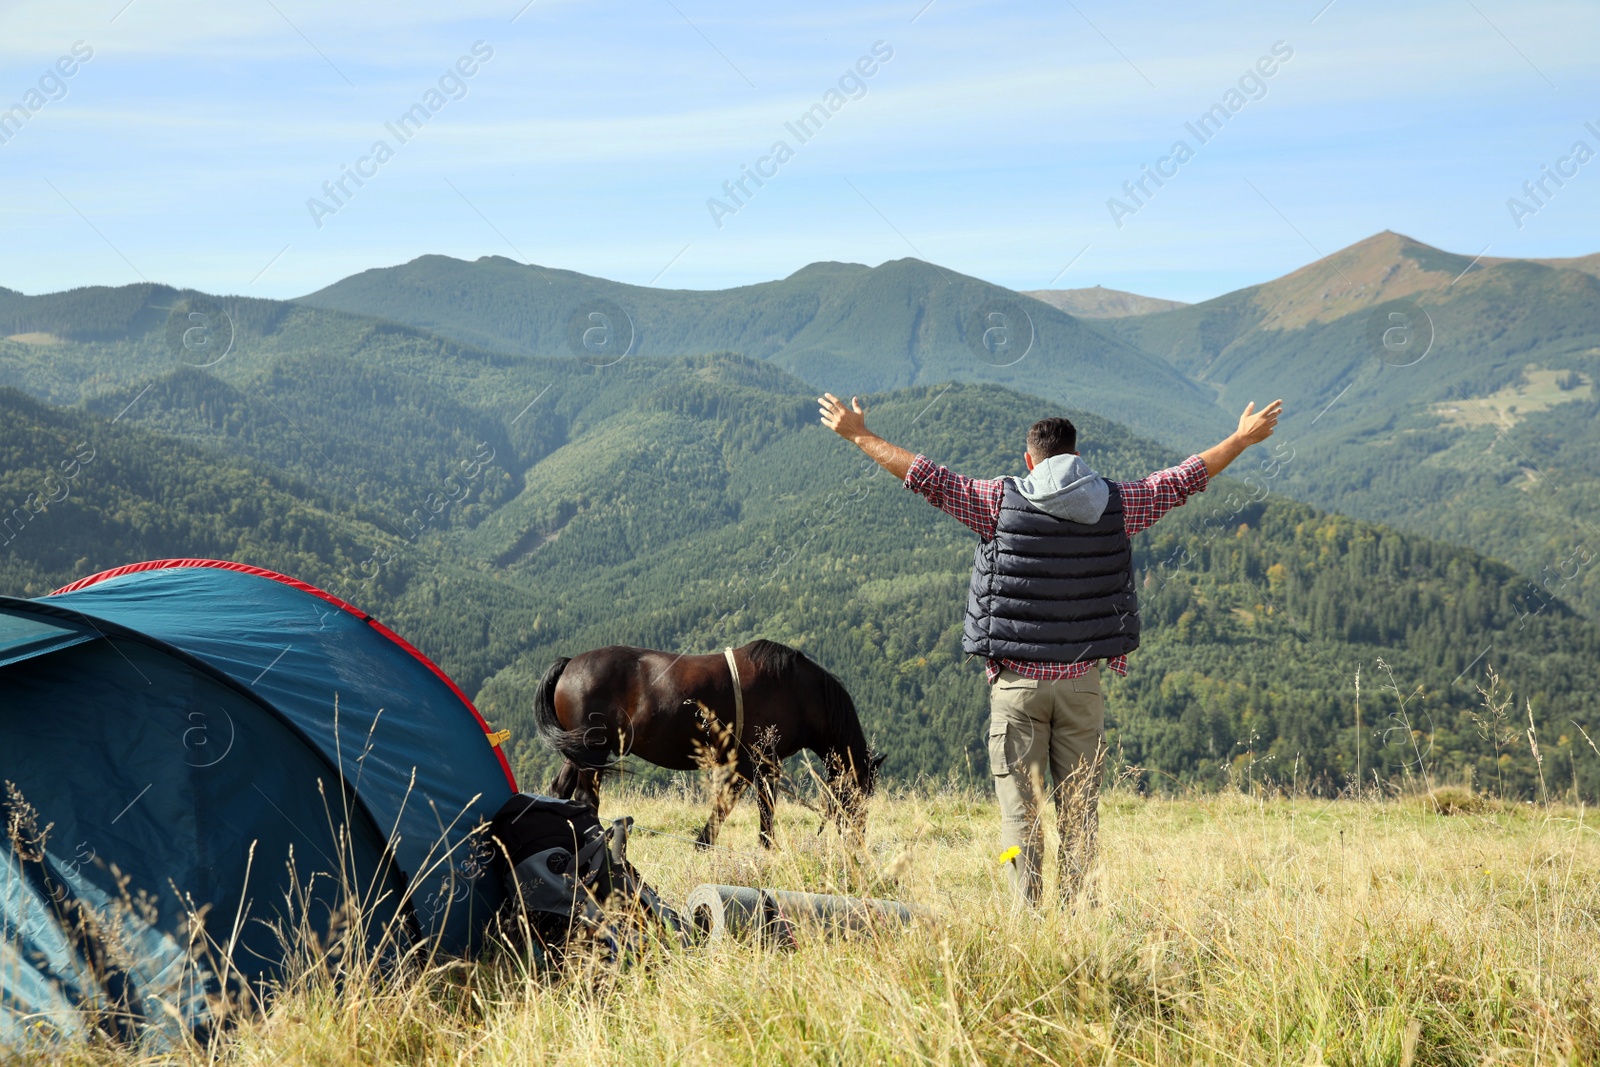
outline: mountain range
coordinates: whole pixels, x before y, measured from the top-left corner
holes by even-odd
[[[1248,773],[1336,784],[1352,775],[1356,733],[1348,702],[1356,665],[1388,664],[1395,693],[1366,689],[1362,750],[1384,781],[1420,772],[1495,775],[1501,767],[1470,717],[1489,664],[1558,723],[1600,724],[1592,528],[1600,325],[1593,310],[1596,261],[1474,261],[1384,233],[1284,277],[1204,303],[1089,319],[927,263],[813,264],[780,281],[714,293],[645,289],[492,257],[471,263],[435,256],[355,276],[296,302],[249,300],[143,285],[28,296],[0,289],[0,503],[8,519],[0,565],[5,591],[30,596],[97,568],[159,555],[220,555],[293,572],[368,608],[436,657],[512,735],[517,766],[538,779],[550,769],[527,718],[532,685],[550,657],[613,642],[699,650],[764,636],[801,645],[847,680],[896,777],[982,774],[980,672],[960,657],[958,632],[970,534],[865,466],[853,449],[816,426],[816,392],[863,393],[884,436],[974,474],[1015,472],[1026,426],[1041,415],[1071,411],[1090,461],[1110,476],[1134,477],[1216,441],[1248,399],[1287,398],[1279,435],[1138,544],[1149,638],[1111,697],[1119,758],[1151,776],[1218,783]],[[1531,790],[1536,768],[1525,750],[1512,759],[1511,788]],[[1418,755],[1394,714],[1425,727],[1432,756]],[[1567,773],[1590,788],[1600,776],[1575,756]],[[1552,750],[1583,742],[1557,726]]]
[[[1506,559],[1545,588],[1600,611],[1596,567],[1570,562],[1594,556],[1600,509],[1593,459],[1600,451],[1600,255],[1550,260],[1472,259],[1386,231],[1272,281],[1189,306],[1086,320],[1019,302],[1031,318],[1037,347],[1010,366],[995,366],[1011,358],[973,358],[974,311],[1019,296],[916,260],[880,265],[813,264],[780,282],[710,293],[640,289],[490,258],[470,264],[428,256],[400,267],[364,272],[304,299],[317,306],[400,321],[462,340],[530,354],[561,353],[560,315],[588,299],[608,300],[632,317],[640,353],[729,350],[772,361],[817,387],[843,394],[952,380],[989,381],[1105,415],[1173,448],[1193,449],[1228,427],[1247,402],[1285,398],[1284,438],[1298,446],[1273,488],[1326,508],[1423,532]]]
[[[816,262],[779,281],[717,291],[655,290],[489,256],[472,263],[429,255],[399,267],[365,271],[301,299],[302,304],[412,325],[466,344],[519,355],[584,358],[597,365],[626,354],[645,358],[728,350],[773,363],[802,380],[838,393],[863,393],[956,380],[995,382],[1117,419],[1148,435],[1177,433],[1209,436],[1226,427],[1209,393],[1168,364],[1060,310],[975,278],[911,258],[875,266]],[[611,350],[588,353],[580,344],[583,335],[607,337]]]

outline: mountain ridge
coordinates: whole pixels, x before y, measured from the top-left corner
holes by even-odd
[[[554,381],[608,374],[619,403],[632,403],[628,377],[570,345],[570,320],[596,302],[628,326],[629,346],[617,368],[689,352],[741,351],[816,389],[869,395],[921,384],[986,381],[1108,417],[1173,449],[1192,450],[1224,436],[1245,403],[1283,396],[1288,408],[1279,435],[1300,449],[1273,488],[1324,508],[1439,536],[1513,563],[1533,580],[1600,537],[1596,384],[1600,376],[1600,280],[1587,270],[1600,256],[1545,261],[1464,257],[1386,230],[1283,276],[1194,305],[1109,319],[1080,319],[1019,295],[908,257],[874,267],[822,260],[783,278],[729,291],[655,290],[522,265],[505,257],[420,257],[408,289],[391,267],[358,275],[373,306],[337,311],[300,303],[190,294],[165,286],[90,287],[34,297],[0,292],[0,337],[0,367],[0,380],[57,403],[130,404],[155,377],[198,362],[171,348],[170,317],[183,301],[210,300],[231,315],[238,344],[213,373],[241,392],[216,408],[263,407],[277,380],[262,375],[282,357],[297,383],[276,430],[255,440],[287,468],[305,473],[320,460],[299,442],[308,428],[292,425],[318,408],[314,385],[319,368],[386,400],[375,408],[428,439],[463,441],[470,418],[451,428],[437,403],[393,375],[447,376],[451,396],[504,406],[512,419]],[[405,485],[357,459],[348,474],[365,505],[398,506]],[[1025,337],[1036,327],[1038,344],[1010,367],[973,341],[987,333]],[[1559,585],[1586,612],[1600,615],[1600,568],[1585,568]],[[501,449],[519,471],[551,447],[551,440],[521,440],[528,417]],[[523,366],[526,394],[498,397],[500,367]],[[1402,359],[1379,341],[1415,332],[1417,346]],[[324,430],[352,450],[357,420]],[[1373,317],[1399,311],[1410,325],[1397,332]],[[1006,320],[973,321],[984,308],[1003,308]],[[169,404],[170,394],[157,389],[144,402]]]
[[[993,381],[1105,412],[1154,437],[1214,435],[1227,426],[1206,393],[1173,368],[1078,318],[1001,287],[908,256],[869,268],[848,264],[812,264],[780,280],[723,290],[661,290],[551,273],[502,259],[467,262],[426,256],[399,267],[364,272],[299,300],[305,305],[403,322],[467,343],[527,356],[572,355],[578,317],[606,313],[605,337],[628,335],[617,347],[642,357],[725,350],[776,362],[817,389],[857,393],[951,380]]]
[[[1144,314],[1187,306],[1187,302],[1151,297],[1097,285],[1089,288],[1028,290],[1019,291],[1024,295],[1032,297],[1075,316],[1086,318],[1114,318],[1137,314]]]

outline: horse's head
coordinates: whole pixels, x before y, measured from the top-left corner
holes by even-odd
[[[887,756],[866,751],[859,755],[848,749],[827,754],[825,761],[828,769],[827,780],[837,793],[852,792],[864,797],[870,797],[875,789],[878,773]]]
[[[847,752],[829,760],[828,783],[830,787],[832,813],[842,835],[859,837],[865,834],[867,801],[874,792],[879,770],[886,757],[865,752],[858,761]]]
[[[870,797],[874,791],[881,766],[886,761],[886,755],[880,754],[873,754],[869,756],[865,780],[862,785],[862,791],[864,795]]]

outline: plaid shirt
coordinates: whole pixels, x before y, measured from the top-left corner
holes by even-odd
[[[1001,507],[1004,478],[979,480],[954,473],[918,454],[907,473],[903,484],[975,531],[985,542],[994,536]],[[1158,471],[1139,481],[1114,482],[1123,497],[1125,531],[1130,537],[1150,526],[1172,508],[1182,505],[1192,493],[1205,490],[1209,479],[1204,463],[1197,454],[1175,467]],[[1048,680],[1083,677],[1098,661],[1070,663],[989,659],[987,663],[987,680],[992,685],[1004,667],[1027,677]],[[1109,669],[1124,675],[1128,672],[1126,655],[1108,660]]]

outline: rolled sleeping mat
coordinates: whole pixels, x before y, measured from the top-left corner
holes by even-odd
[[[895,901],[777,890],[762,890],[767,903],[769,923],[777,936],[791,940],[798,931],[820,931],[826,934],[870,933],[888,926],[908,924],[925,912],[921,909]]]
[[[768,922],[768,904],[761,889],[715,884],[702,884],[695,887],[688,896],[686,910],[694,927],[699,934],[714,944],[730,936],[737,938],[752,938],[764,935]]]

